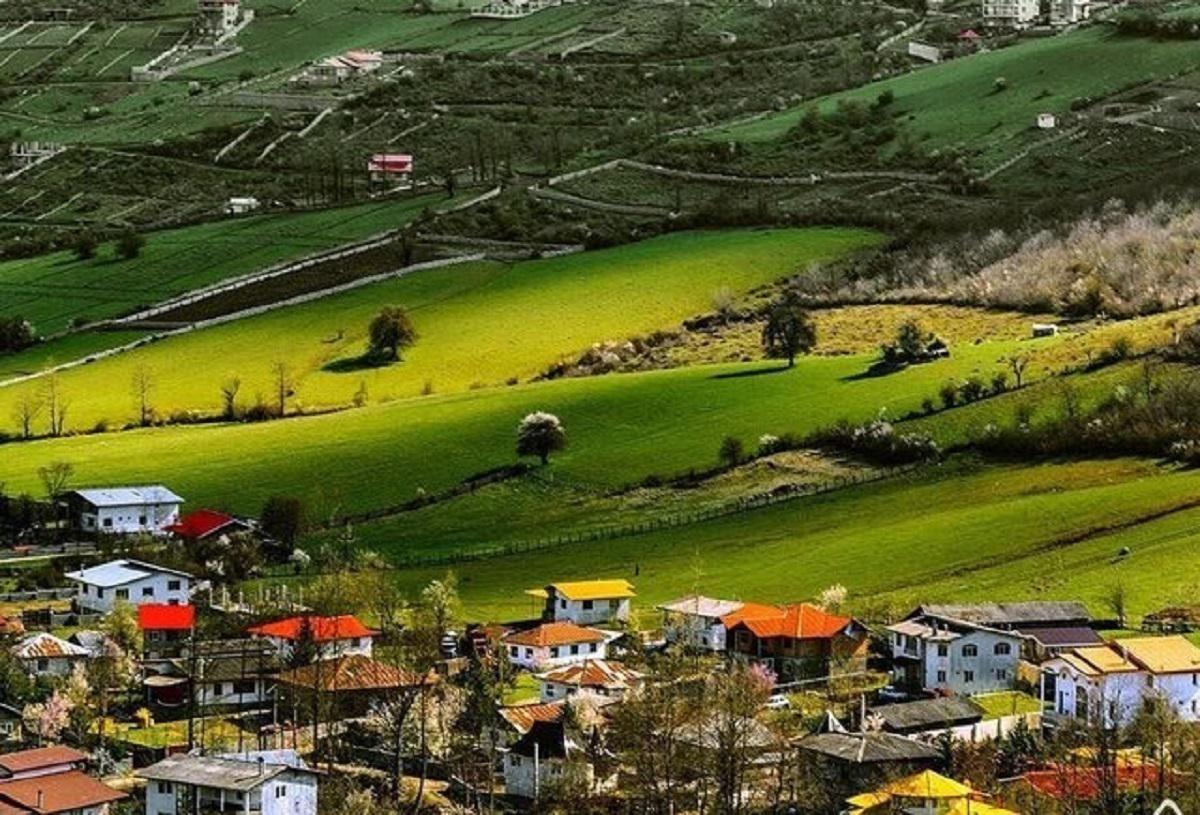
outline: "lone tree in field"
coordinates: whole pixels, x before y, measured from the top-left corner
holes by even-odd
[[[372,357],[395,360],[400,360],[400,350],[412,346],[419,337],[406,310],[397,306],[384,306],[372,320],[369,327],[369,345],[368,352]]]
[[[557,416],[543,412],[535,412],[524,417],[519,424],[517,434],[517,456],[538,456],[543,465],[547,464],[551,452],[562,450],[566,447],[567,439],[562,425]]]
[[[767,315],[767,321],[763,329],[762,340],[767,356],[771,358],[787,358],[788,368],[793,367],[795,358],[798,353],[807,353],[814,347],[817,337],[816,327],[807,311],[794,293],[789,292],[770,306]]]
[[[143,237],[130,227],[126,227],[118,235],[114,241],[114,246],[118,256],[124,259],[132,259],[137,257],[140,253],[145,241]]]

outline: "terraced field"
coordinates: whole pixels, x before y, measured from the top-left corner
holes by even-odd
[[[397,227],[444,200],[444,196],[432,195],[410,199],[399,199],[309,213],[270,215],[219,221],[198,226],[149,234],[140,256],[130,260],[116,259],[110,247],[103,247],[96,258],[84,261],[66,251],[0,264],[0,314],[24,316],[45,336],[62,331],[74,320],[96,320],[115,317],[193,289]]]
[[[592,343],[675,326],[682,319],[709,308],[714,291],[742,292],[806,268],[811,262],[838,257],[880,241],[880,235],[862,230],[814,229],[678,234],[612,250],[509,265],[499,263],[448,267],[362,288],[338,296],[165,340],[130,354],[62,374],[62,386],[73,394],[72,427],[88,427],[101,419],[120,424],[129,418],[128,393],[107,383],[128,381],[133,371],[143,366],[155,373],[156,403],[163,414],[186,409],[213,412],[221,384],[232,375],[242,378],[245,400],[270,392],[272,364],[282,359],[292,368],[298,403],[312,408],[346,404],[363,384],[374,402],[414,397],[429,390],[445,393],[527,379],[566,356],[576,355]],[[400,363],[379,368],[361,364],[368,323],[381,306],[395,302],[410,309],[422,338]],[[262,227],[233,232],[226,244],[254,235],[254,246],[245,248],[247,260],[280,253],[286,245],[263,244]],[[18,394],[19,388],[0,389],[0,412]],[[380,214],[370,210],[359,217],[378,225]],[[297,226],[283,223],[284,235],[300,236]],[[203,270],[195,266],[185,281],[197,281]],[[330,226],[330,232],[345,233],[345,224]],[[229,274],[229,263],[217,267]]]

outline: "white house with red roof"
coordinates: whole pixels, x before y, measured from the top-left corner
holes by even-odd
[[[67,747],[56,745],[0,755],[0,814],[5,815],[106,815],[113,803],[125,799],[126,795],[105,785],[85,773],[86,755]]]
[[[197,541],[225,537],[233,533],[246,531],[250,528],[247,523],[225,513],[210,509],[201,509],[182,515],[176,522],[167,526],[165,531],[178,538],[189,541]]]
[[[602,659],[606,657],[609,638],[605,633],[595,629],[583,627],[568,621],[544,623],[528,630],[511,632],[503,637],[502,644],[510,662],[524,668],[537,670],[592,659]]]
[[[619,662],[595,659],[563,665],[540,673],[536,677],[540,686],[540,697],[542,702],[550,702],[563,699],[581,693],[589,693],[595,696],[614,700],[618,700],[641,685],[643,676],[640,672],[633,670]]]
[[[413,172],[414,160],[412,155],[406,154],[373,154],[367,162],[367,171],[372,182],[378,182],[405,180]]]
[[[300,615],[253,626],[246,630],[251,637],[266,639],[275,647],[280,658],[285,661],[290,660],[297,643],[306,637],[311,639],[316,647],[317,659],[325,660],[349,656],[371,657],[373,649],[373,640],[380,632],[367,627],[352,615],[330,616]]]

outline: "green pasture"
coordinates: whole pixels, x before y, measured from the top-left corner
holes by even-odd
[[[398,227],[444,200],[439,194],[419,197],[389,200],[343,208],[295,214],[276,214],[224,220],[150,234],[139,256],[130,260],[118,259],[110,246],[104,246],[92,260],[80,260],[67,251],[0,263],[0,314],[24,316],[45,336],[62,331],[75,319],[96,320],[110,318],[222,280],[256,271],[270,265]]]
[[[1105,26],[1095,26],[1069,34],[1032,40],[1002,49],[956,59],[817,100],[822,109],[831,110],[841,99],[871,103],[882,93],[892,91],[898,124],[931,148],[965,144],[984,149],[1033,128],[1038,112],[1068,113],[1073,100],[1099,98],[1144,82],[1164,79],[1200,68],[1200,53],[1192,42],[1156,40],[1115,36]],[[705,133],[705,138],[721,142],[732,140],[751,142],[780,139],[804,117],[807,104],[759,120]],[[1004,79],[1004,90],[997,89],[997,79]]]
[[[503,384],[511,378],[527,379],[561,358],[578,354],[592,343],[675,326],[681,319],[710,308],[714,291],[742,292],[804,269],[812,262],[839,257],[879,241],[878,234],[859,230],[813,229],[675,234],[615,249],[514,264],[484,263],[426,271],[298,306],[168,339],[128,354],[63,374],[63,386],[73,393],[74,427],[86,427],[102,419],[120,424],[130,417],[129,389],[110,384],[129,381],[134,371],[146,368],[155,378],[155,405],[163,415],[186,409],[214,412],[222,385],[230,377],[242,378],[245,400],[270,392],[273,364],[283,360],[291,369],[298,404],[311,407],[349,404],[355,392],[364,384],[372,402],[413,397],[431,389],[438,393]],[[409,308],[421,338],[400,363],[377,367],[361,363],[370,319],[387,303]],[[237,232],[252,257],[264,266],[263,255],[282,251],[260,228]],[[0,390],[0,405],[14,396]],[[194,268],[186,280],[195,280],[201,273]]]

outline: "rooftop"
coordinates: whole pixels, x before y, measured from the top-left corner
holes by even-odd
[[[210,756],[198,756],[178,753],[137,772],[138,776],[147,780],[166,781],[189,785],[197,785],[220,789],[247,792],[260,786],[265,782],[289,770],[312,773],[308,769],[290,766],[284,763],[258,762],[251,756],[248,760]]]
[[[196,539],[205,537],[231,525],[241,525],[236,518],[218,511],[209,509],[200,509],[183,515],[178,522],[167,527],[168,531],[183,538]]]
[[[79,770],[70,771],[10,781],[0,782],[0,802],[15,805],[17,812],[27,812],[36,815],[43,813],[68,813],[87,810],[127,798],[125,794],[109,787]]]
[[[538,675],[538,679],[556,684],[571,685],[583,688],[623,689],[640,682],[642,674],[626,667],[618,662],[609,662],[605,660],[587,660],[583,662],[566,665],[549,670]]]
[[[10,775],[68,764],[76,764],[86,761],[86,756],[77,750],[61,745],[49,746],[31,749],[0,755],[0,769]]]
[[[312,639],[317,642],[324,642],[349,639],[367,638],[376,636],[379,632],[368,628],[352,615],[330,616],[309,616],[292,617],[252,626],[246,630],[253,635],[296,641],[302,637],[306,625],[310,628]]]
[[[140,486],[72,490],[70,494],[76,494],[95,507],[117,507],[183,503],[184,499],[161,484]]]
[[[67,641],[45,632],[28,636],[13,648],[13,654],[22,659],[80,658],[89,656],[89,651],[85,648]]]
[[[870,709],[871,713],[882,718],[888,728],[895,731],[909,731],[941,728],[980,721],[984,715],[980,708],[964,697],[947,697],[884,705]]]
[[[555,702],[505,706],[499,709],[500,715],[515,729],[522,734],[528,732],[535,722],[541,721],[552,722],[557,721],[562,717],[565,710],[565,702],[561,700]]]
[[[317,663],[282,672],[279,677],[279,683],[310,689],[316,688],[325,692],[342,691],[346,692],[388,690],[418,687],[435,683],[438,675],[432,674],[426,676],[362,656],[355,655]]]
[[[152,604],[138,605],[137,611],[139,628],[143,631],[151,630],[164,631],[190,631],[195,625],[195,607],[190,605]]]
[[[1085,623],[1091,618],[1084,603],[1076,601],[1024,601],[1020,602],[966,604],[935,604],[920,606],[912,616],[923,615],[958,620],[986,626],[1015,626],[1036,624]]]
[[[720,618],[733,613],[742,608],[744,603],[737,601],[717,599],[698,595],[694,595],[657,606],[661,610],[667,612],[711,618]]]
[[[739,610],[722,617],[722,623],[729,629],[744,625],[758,638],[779,637],[797,639],[830,639],[843,632],[854,621],[850,617],[832,614],[812,604],[801,603],[782,607],[753,604],[746,604]]]
[[[580,601],[606,599],[620,599],[631,598],[635,596],[632,584],[623,579],[605,579],[597,580],[553,583],[543,589],[531,589],[526,593],[540,597],[546,597],[552,592],[571,601]]]
[[[105,588],[121,586],[158,574],[170,574],[191,579],[188,573],[136,560],[120,559],[65,574],[66,578],[74,581]]]
[[[554,622],[540,625],[532,629],[517,632],[507,635],[503,641],[508,644],[536,647],[545,647],[568,644],[603,642],[606,638],[600,631],[583,627],[571,622]]]
[[[797,744],[800,749],[820,754],[832,759],[855,764],[869,764],[876,763],[934,761],[939,757],[938,751],[933,747],[899,735],[883,732],[852,733],[840,732],[824,732],[804,737]]]

